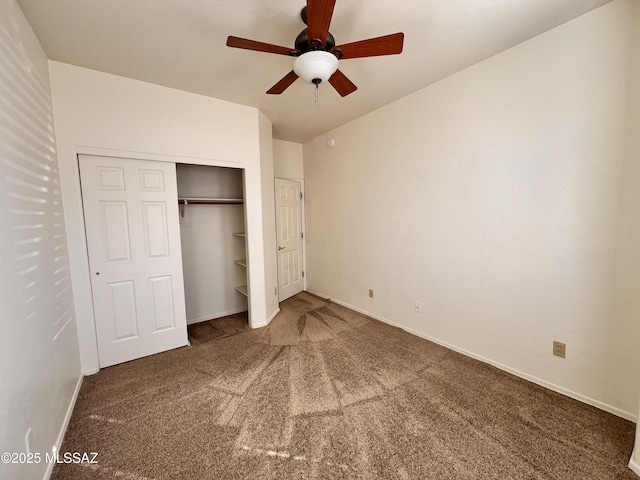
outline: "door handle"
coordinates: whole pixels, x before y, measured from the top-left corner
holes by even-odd
[[[284,249],[287,247],[278,246],[278,249],[279,251]]]

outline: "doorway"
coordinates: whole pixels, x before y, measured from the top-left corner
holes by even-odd
[[[178,200],[180,207],[180,223],[187,320],[187,325],[248,311],[246,234],[243,170],[236,168],[186,164],[177,164]]]
[[[248,267],[245,242],[244,169],[89,155],[78,155],[97,345],[99,366],[101,368],[188,345],[187,324],[248,310]]]
[[[278,280],[279,284],[278,293],[279,301],[283,301],[302,291],[304,286],[303,278],[302,229],[302,205],[301,183],[291,180],[276,178],[275,183],[276,209],[276,232],[277,236]]]

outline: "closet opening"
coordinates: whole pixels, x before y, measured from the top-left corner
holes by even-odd
[[[244,169],[237,168],[184,164],[176,165],[186,311],[188,325],[243,313],[248,324],[248,270],[245,235],[246,229],[244,197]]]

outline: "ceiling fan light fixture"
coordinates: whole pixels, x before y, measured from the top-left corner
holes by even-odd
[[[357,86],[338,69],[338,61],[359,58],[401,54],[403,49],[404,33],[400,32],[344,44],[336,45],[335,39],[329,30],[336,0],[306,0],[306,6],[302,9],[301,18],[307,26],[296,38],[293,49],[263,42],[231,36],[227,37],[227,46],[236,48],[296,57],[293,70],[288,73],[265,93],[277,95],[282,93],[300,77],[306,82],[315,85],[316,103],[319,83],[328,81],[340,96],[344,97],[351,94],[357,90]]]
[[[321,82],[327,81],[336,71],[338,67],[338,59],[332,54],[323,50],[315,50],[304,53],[296,58],[293,69],[296,74],[307,82],[311,84],[317,85]]]

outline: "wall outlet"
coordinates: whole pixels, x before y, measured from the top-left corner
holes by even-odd
[[[554,341],[553,344],[553,355],[561,358],[565,358],[566,356],[566,344],[558,341]]]
[[[417,301],[414,304],[414,309],[416,313],[421,313],[421,303]]]
[[[374,297],[374,293],[373,289],[369,289],[369,297],[372,298]]]

